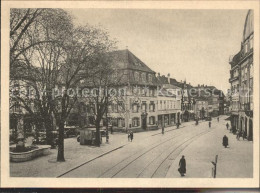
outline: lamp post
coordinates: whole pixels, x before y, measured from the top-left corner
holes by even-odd
[[[109,138],[108,125],[108,115],[107,117],[108,111],[108,98],[107,97],[109,96],[106,96],[106,109],[105,113],[106,119],[106,143],[109,143]]]
[[[212,165],[213,163],[214,168],[211,169],[213,170],[212,173],[213,177],[216,178],[217,166],[218,155],[216,155],[215,158],[215,162],[211,161]]]

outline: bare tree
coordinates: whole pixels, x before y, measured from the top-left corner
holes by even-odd
[[[44,10],[37,10],[37,13],[43,13],[39,20],[33,19],[35,25],[30,24],[30,28],[25,26],[25,31],[22,30],[22,35],[17,37],[18,43],[14,37],[9,44],[11,44],[12,54],[10,55],[12,63],[11,73],[14,79],[20,78],[27,87],[31,87],[33,91],[33,98],[25,101],[24,96],[16,95],[14,98],[20,102],[25,110],[36,116],[30,104],[33,103],[37,113],[42,117],[45,128],[48,131],[52,130],[52,119],[54,118],[59,130],[58,149],[57,161],[65,161],[64,154],[64,124],[72,109],[78,101],[78,93],[74,92],[81,80],[89,77],[88,74],[94,74],[101,69],[105,69],[107,65],[99,66],[96,65],[105,53],[106,53],[114,46],[115,42],[110,40],[107,32],[102,29],[89,26],[79,27],[75,28],[72,23],[71,18],[64,10],[58,9],[48,9]],[[26,10],[23,14],[27,17],[31,10]],[[13,25],[15,19],[10,21]],[[52,140],[47,135],[47,139]],[[14,34],[14,31],[9,34]]]
[[[51,105],[48,103],[52,87],[56,84],[58,66],[64,58],[64,52],[61,45],[63,44],[72,28],[71,18],[67,13],[59,9],[38,9],[34,10],[28,9],[12,9],[10,23],[11,28],[10,35],[10,79],[10,89],[14,89],[11,85],[15,85],[11,82],[19,82],[18,94],[11,95],[10,99],[15,103],[19,103],[20,107],[30,114],[34,121],[38,132],[42,122],[46,130],[48,143],[51,141],[50,132],[52,129],[52,112]],[[22,89],[26,89],[25,92],[21,92]]]
[[[63,66],[60,68],[61,74],[59,82],[60,82],[63,88],[62,95],[54,98],[55,102],[51,104],[53,104],[53,111],[55,115],[59,129],[59,146],[57,160],[60,161],[64,161],[64,126],[65,122],[69,115],[71,111],[82,96],[78,91],[81,80],[89,80],[92,78],[96,80],[92,82],[94,86],[98,80],[102,82],[102,79],[96,79],[101,73],[102,70],[106,70],[108,66],[103,63],[99,66],[100,62],[106,53],[108,51],[113,47],[115,43],[109,39],[107,32],[99,28],[95,28],[90,26],[85,26],[83,27],[79,27],[74,30],[69,40],[68,44],[63,45],[66,52],[67,57]],[[103,109],[98,103],[99,110]],[[95,74],[95,77],[91,76]],[[75,88],[77,91],[76,93]]]
[[[125,102],[126,87],[122,84],[121,80],[125,77],[124,70],[118,70],[118,66],[116,66],[114,57],[113,52],[109,51],[111,48],[107,46],[107,51],[104,55],[104,53],[96,55],[93,59],[93,64],[94,63],[96,67],[90,71],[86,80],[87,80],[81,88],[88,88],[88,94],[85,99],[89,103],[94,105],[94,110],[93,110],[96,132],[95,142],[97,146],[100,146],[101,141],[100,137],[101,121],[105,118],[107,133],[108,135],[108,120],[107,120],[109,112],[108,109],[110,105],[115,104],[119,105],[118,112],[122,114],[125,108],[124,100]]]

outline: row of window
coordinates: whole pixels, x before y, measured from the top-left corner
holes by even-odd
[[[152,83],[153,77],[153,75],[152,74],[148,74],[148,78],[147,75],[145,72],[134,72],[134,77],[135,81],[147,82],[147,81],[151,83]]]
[[[135,117],[133,118],[132,119],[132,127],[136,127],[140,126],[141,123],[140,122],[141,119],[139,117]],[[155,116],[150,116],[149,119],[149,125],[154,125],[155,123]]]
[[[141,109],[142,112],[147,112],[147,104],[143,102],[141,105],[142,106],[140,106],[136,103],[135,102],[132,106],[132,112],[136,113],[139,112],[140,107]],[[150,112],[154,112],[155,110],[155,105],[153,101],[151,101],[149,105],[149,110]]]
[[[132,91],[133,95],[144,96],[155,96],[156,94],[156,89],[154,89],[146,87],[142,88],[138,87],[132,87]]]
[[[180,102],[176,101],[168,100],[161,100],[159,101],[158,102],[158,110],[174,109],[179,108],[180,108]]]
[[[193,105],[189,103],[187,104],[182,104],[181,109],[182,111],[187,110],[193,110]]]

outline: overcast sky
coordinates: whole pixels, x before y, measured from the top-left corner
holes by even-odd
[[[126,47],[153,70],[163,75],[170,73],[171,77],[179,81],[186,79],[186,82],[190,83],[195,86],[198,84],[212,85],[224,91],[231,86],[228,82],[230,66],[228,62],[229,56],[237,53],[240,49],[243,31],[247,10],[166,10],[116,9],[70,9],[69,11],[74,17],[75,23],[83,25],[87,23],[94,25],[100,25],[109,31],[112,38],[116,38],[119,42],[118,49],[126,49]]]

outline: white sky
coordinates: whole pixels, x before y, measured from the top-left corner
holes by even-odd
[[[75,23],[83,25],[87,23],[94,25],[100,25],[109,31],[111,38],[115,38],[119,41],[118,45],[118,49],[126,49],[126,47],[153,70],[163,75],[171,74],[171,77],[177,79],[178,81],[186,79],[186,81],[194,86],[201,84],[212,85],[224,91],[231,86],[228,82],[230,66],[228,62],[229,56],[237,53],[240,49],[245,19],[248,10],[169,10],[113,9],[70,9],[69,11],[74,17]]]

